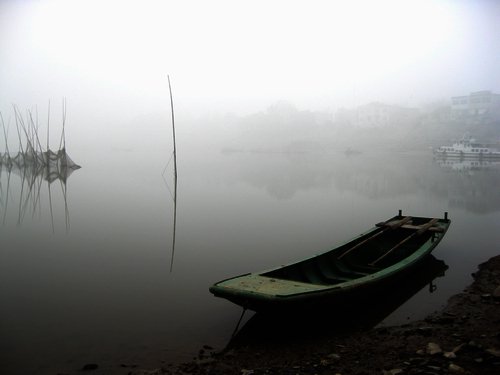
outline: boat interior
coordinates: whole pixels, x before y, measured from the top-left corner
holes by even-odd
[[[435,240],[438,233],[444,231],[443,227],[438,225],[438,219],[399,217],[390,220],[384,223],[379,223],[374,230],[340,247],[318,256],[271,271],[262,274],[262,276],[322,285],[333,285],[353,280],[375,273],[404,259],[416,251],[428,240]]]

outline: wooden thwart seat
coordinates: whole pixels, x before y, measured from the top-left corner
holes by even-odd
[[[412,222],[412,217],[408,216],[405,217],[399,220],[390,220],[383,222],[378,223],[374,226],[380,227],[384,227],[390,229],[395,229],[403,225],[408,224]]]
[[[417,225],[405,224],[407,225],[402,225],[401,228],[408,229],[418,230],[422,229],[422,225]],[[433,226],[429,228],[428,227],[428,231],[433,232],[444,232],[444,230],[442,227],[438,226]]]

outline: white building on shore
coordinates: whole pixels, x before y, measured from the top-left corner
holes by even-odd
[[[473,92],[465,96],[457,96],[451,98],[451,119],[457,121],[464,121],[468,123],[479,124],[485,124],[500,121],[500,94],[496,94],[486,90],[484,91]]]

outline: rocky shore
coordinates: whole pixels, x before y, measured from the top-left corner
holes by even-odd
[[[267,336],[260,332],[257,340],[247,339],[239,340],[222,352],[216,353],[208,346],[201,348],[197,359],[180,365],[169,365],[155,369],[131,369],[129,375],[180,374],[234,374],[249,375],[270,374],[378,374],[382,375],[413,374],[437,375],[442,374],[468,374],[495,375],[500,374],[500,256],[496,256],[479,266],[472,284],[462,292],[452,297],[445,308],[421,321],[395,327],[385,327],[346,333],[339,331],[334,334],[327,332],[323,336],[302,334],[299,338],[281,335],[264,328]]]

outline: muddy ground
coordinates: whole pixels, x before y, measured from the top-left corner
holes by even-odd
[[[308,328],[300,332],[287,333],[285,327],[281,330],[276,328],[279,322],[270,323],[260,319],[248,323],[235,338],[234,342],[225,351],[217,353],[207,346],[201,348],[197,360],[179,365],[168,365],[154,369],[130,369],[129,375],[164,374],[240,374],[244,375],[275,374],[376,374],[386,375],[407,374],[467,374],[500,375],[500,255],[480,265],[472,284],[461,293],[451,298],[445,308],[421,321],[396,327],[352,330],[345,332],[337,326],[333,330],[326,326],[318,336],[319,325],[314,325],[315,334],[308,334]],[[294,324],[285,318],[282,327],[307,326],[303,321]]]

